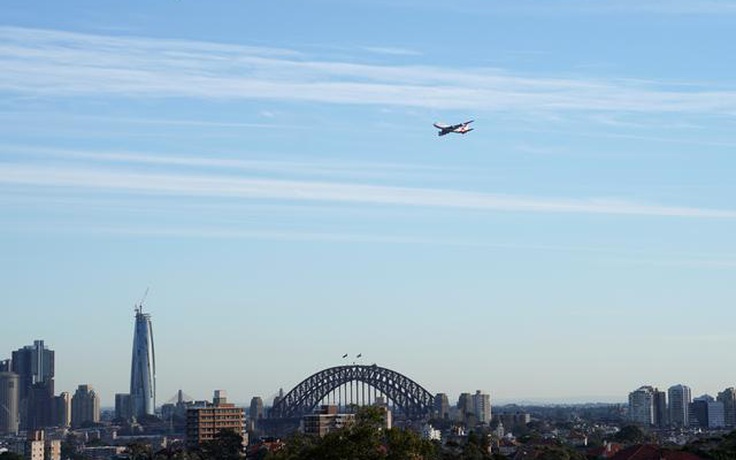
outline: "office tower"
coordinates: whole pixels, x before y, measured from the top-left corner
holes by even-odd
[[[43,340],[35,340],[33,345],[26,346],[13,352],[11,362],[12,371],[19,375],[20,381],[19,393],[21,413],[21,429],[28,430],[35,430],[51,424],[51,406],[54,393],[54,352],[46,347]]]
[[[19,376],[11,372],[0,372],[0,436],[11,434],[12,435],[17,434],[19,429]]]
[[[72,427],[78,428],[86,424],[99,422],[100,412],[100,401],[98,396],[90,385],[83,384],[78,386],[71,403],[72,409],[71,419]]]
[[[437,418],[444,419],[449,419],[449,411],[450,413],[449,400],[447,394],[443,393],[439,393],[435,395],[434,404],[434,408]]]
[[[132,416],[141,417],[147,415],[153,415],[155,411],[155,358],[152,328],[150,315],[142,311],[142,302],[136,307],[135,324],[132,356],[130,393]]]
[[[26,419],[24,425],[26,430],[36,430],[55,425],[52,415],[53,411],[54,397],[48,386],[41,384],[34,384],[27,396],[25,406]]]
[[[716,400],[708,402],[707,407],[707,415],[708,427],[712,429],[720,429],[725,428],[725,417],[724,406],[722,402]]]
[[[680,427],[689,427],[689,405],[691,401],[691,391],[689,387],[684,385],[674,385],[668,389],[669,413],[669,422],[671,426]]]
[[[732,428],[736,427],[736,388],[730,387],[718,393],[716,400],[723,404],[724,408],[724,423],[727,428]]]
[[[197,446],[201,443],[213,439],[218,432],[225,430],[230,430],[235,432],[243,437],[244,446],[247,442],[245,438],[245,409],[241,407],[237,407],[233,404],[227,402],[226,393],[221,390],[216,390],[212,403],[204,407],[197,407],[188,409],[186,419],[186,443],[188,447],[192,448]]]
[[[655,398],[655,391],[657,390],[650,386],[643,386],[629,394],[629,419],[633,422],[645,426],[649,426],[654,424],[655,416],[654,404]]]
[[[724,407],[722,402],[715,400],[711,395],[703,395],[694,399],[689,405],[689,417],[690,415],[689,425],[692,427],[709,428],[713,429],[718,428],[722,428],[725,426],[724,417]]]
[[[69,392],[62,392],[60,395],[55,397],[52,406],[52,419],[53,425],[61,427],[71,427],[71,396]]]
[[[35,340],[33,345],[26,346],[22,348],[12,352],[11,370],[20,376],[20,399],[24,400],[34,385],[39,384],[45,385],[50,388],[50,393],[53,394],[54,363],[54,351],[48,349],[44,344],[44,340]]]
[[[251,400],[249,411],[249,419],[255,422],[263,417],[263,402],[261,397],[255,396]]]
[[[0,360],[0,372],[11,372],[11,361],[8,359],[4,360]]]
[[[133,415],[132,412],[131,398],[130,394],[125,393],[116,393],[115,396],[115,419],[131,420]]]
[[[668,426],[667,406],[666,399],[666,393],[663,391],[659,391],[656,387],[653,390],[653,425],[660,428]]]
[[[491,412],[490,395],[486,394],[482,394],[480,390],[477,390],[475,394],[472,397],[473,411],[476,416],[479,423],[483,423],[488,424],[491,420]]]
[[[261,422],[260,422],[264,415],[263,402],[261,397],[256,396],[251,399],[248,416],[247,429],[249,432],[254,433],[258,431],[261,427]]]
[[[278,393],[274,398],[272,406],[277,406],[278,404],[283,398],[285,394],[283,388],[280,388]]]
[[[470,393],[461,393],[459,396],[457,405],[458,413],[458,417],[459,421],[467,422],[467,419],[469,415],[473,414],[473,406],[472,399]]]

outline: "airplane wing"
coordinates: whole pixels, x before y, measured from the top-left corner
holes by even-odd
[[[450,125],[445,124],[441,123],[433,123],[434,127],[441,131],[437,135],[442,136],[452,132],[462,134],[464,134],[474,129],[468,127],[469,124],[474,122],[474,120],[470,120],[463,123]]]

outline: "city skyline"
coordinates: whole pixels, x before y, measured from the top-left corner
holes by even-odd
[[[629,393],[627,403],[625,395],[612,395],[605,397],[588,397],[582,396],[565,398],[564,400],[557,400],[531,397],[527,398],[502,400],[491,400],[491,394],[482,393],[485,399],[480,403],[476,400],[483,390],[475,390],[475,394],[468,393],[466,389],[455,395],[450,393],[449,396],[456,397],[458,408],[468,403],[463,399],[473,400],[471,405],[485,408],[494,405],[519,404],[548,404],[555,405],[597,403],[610,403],[627,405],[632,406],[632,395],[639,395],[638,398],[649,398],[651,406],[650,411],[661,410],[665,403],[669,412],[666,418],[672,424],[684,416],[685,421],[679,420],[681,424],[687,425],[687,416],[686,405],[692,401],[709,397],[715,399],[713,395],[720,397],[734,392],[734,386],[724,387],[713,393],[692,391],[690,387],[681,383],[669,386],[667,393],[658,391],[656,386],[645,384],[638,389]],[[130,397],[133,392],[131,387],[131,393],[117,393],[111,398],[104,398],[92,391],[100,401],[114,400],[114,404],[104,405],[99,406],[110,410],[114,408],[117,414],[119,398],[124,398],[126,407],[121,409],[132,416],[137,410],[148,410],[148,407],[136,409]],[[292,387],[286,388],[280,386],[278,391],[267,396],[259,395],[253,395],[249,403],[238,401],[237,405],[253,408],[254,401],[260,400],[262,407],[271,407],[271,403],[293,389]],[[133,359],[135,363],[135,339],[138,335],[138,328],[143,322],[146,330],[151,331],[150,314],[145,314],[144,321],[139,321],[142,313],[142,305],[138,304],[136,310],[136,319],[134,337],[134,348]],[[341,357],[341,364],[329,367],[346,366],[354,366],[375,367],[375,363],[369,366],[365,363],[359,362],[363,354],[353,355],[347,353]],[[164,404],[170,404],[176,401],[181,402],[183,393],[181,387],[173,397],[162,403],[156,403],[155,384],[155,376],[154,378],[153,393],[146,398],[157,410]],[[44,344],[44,340],[34,340],[34,344],[22,347],[19,351],[38,349],[43,350],[53,356],[56,350],[50,350]],[[77,390],[83,389],[85,391],[92,390],[93,384],[88,383],[78,385]],[[446,399],[449,394],[441,390],[432,395],[437,405],[436,398],[443,394]],[[660,423],[664,417],[660,414],[655,415],[654,412],[648,416],[660,421],[654,423]],[[674,416],[672,412],[676,406],[680,408],[680,415]],[[631,416],[637,420],[648,417],[641,414]],[[13,360],[0,360],[3,365],[10,365]],[[654,402],[653,398],[658,394],[662,397],[662,401]],[[330,398],[337,398],[338,390],[334,390],[335,394],[327,397],[326,402]],[[60,395],[69,395],[69,391],[59,390]],[[214,389],[215,393],[220,392],[227,393],[225,389]],[[17,380],[21,377],[14,373],[9,374]],[[642,403],[638,399],[635,406],[640,407]],[[191,401],[203,399],[189,397]],[[649,396],[641,396],[643,390]],[[324,368],[314,374],[328,370]],[[311,376],[305,376],[299,383],[306,379]],[[397,370],[387,370],[391,372],[401,372]],[[131,378],[135,372],[131,369]],[[0,367],[0,372],[3,372],[4,367]],[[9,377],[6,372],[2,377]],[[343,391],[352,392],[351,388]],[[155,411],[151,410],[150,414],[154,415]],[[661,405],[660,409],[657,409],[657,404]],[[348,393],[343,394],[346,398]],[[134,379],[130,378],[132,384]],[[53,367],[49,370],[53,372]],[[455,403],[451,404],[455,408]]]
[[[0,233],[3,354],[42,338],[56,353],[55,392],[91,385],[107,407],[130,387],[131,315],[142,292],[150,285],[146,308],[156,321],[156,403],[164,403],[180,389],[200,400],[223,388],[238,404],[289,389],[314,372],[340,364],[343,353],[402,372],[432,391],[454,395],[482,388],[495,401],[624,401],[634,387],[686,384],[696,396],[736,385],[736,371],[730,368],[736,252],[735,64],[730,57],[736,10],[730,2],[683,0],[516,2],[469,0],[460,9],[411,0],[393,2],[317,0],[307,5],[291,0],[256,5],[229,0],[214,5],[192,0],[103,5],[89,0],[26,2],[8,0],[0,26]],[[471,134],[438,137],[432,123],[475,120]]]

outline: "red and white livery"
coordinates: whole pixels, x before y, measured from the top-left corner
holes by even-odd
[[[473,130],[474,129],[469,127],[469,124],[473,123],[474,120],[470,120],[460,124],[451,125],[447,125],[439,123],[434,123],[433,126],[438,129],[439,129],[438,136],[443,136],[450,133],[465,134]]]

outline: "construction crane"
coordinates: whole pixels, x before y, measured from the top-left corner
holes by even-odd
[[[136,313],[142,313],[143,304],[149,292],[149,287],[147,287],[144,293],[139,302],[135,305],[134,305]]]

